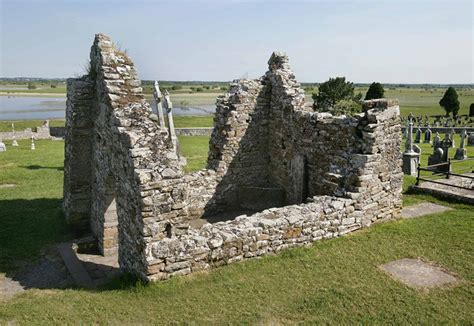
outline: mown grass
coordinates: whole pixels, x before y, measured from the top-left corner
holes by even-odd
[[[273,256],[222,267],[203,274],[177,278],[151,285],[136,283],[124,277],[97,292],[78,289],[58,290],[29,290],[8,301],[0,302],[0,323],[70,324],[74,323],[93,324],[139,324],[195,323],[199,324],[276,323],[316,323],[343,324],[366,323],[415,324],[471,324],[474,320],[472,307],[474,295],[474,252],[472,206],[440,201],[428,196],[405,195],[414,201],[427,200],[450,206],[455,210],[421,218],[383,223],[342,238],[319,242],[308,248],[292,249]],[[29,151],[29,141],[21,141],[18,148],[8,147],[8,152],[0,154],[0,184],[16,184],[16,188],[0,188],[0,272],[10,275],[27,262],[34,260],[42,247],[72,237],[64,223],[60,207],[62,194],[63,141],[37,141],[37,151]],[[413,290],[394,280],[379,269],[380,264],[405,257],[420,258],[441,265],[457,275],[460,281],[457,285],[428,291]],[[207,138],[180,137],[181,150],[188,158],[207,155]]]
[[[185,172],[191,172],[199,170],[205,168],[207,160],[208,151],[209,145],[210,136],[178,136],[181,154],[187,159],[187,164],[185,167]]]
[[[8,132],[12,131],[12,123],[14,123],[15,131],[22,131],[30,127],[33,131],[37,127],[42,125],[44,121],[45,120],[15,120],[13,121],[0,121],[0,132]],[[54,120],[50,120],[50,127],[62,127],[66,124],[64,119],[52,119]]]

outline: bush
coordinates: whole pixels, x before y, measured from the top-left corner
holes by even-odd
[[[36,85],[30,82],[29,84],[28,82],[27,88],[30,89],[35,89],[38,87]]]
[[[52,84],[51,83],[50,88],[57,88],[57,85],[56,84]]]
[[[377,82],[373,82],[370,86],[366,94],[365,99],[365,100],[378,99],[383,98],[384,94],[384,90],[383,86],[379,83]]]
[[[182,88],[182,86],[180,85],[173,85],[171,88],[171,90],[181,90]]]
[[[199,87],[197,89],[196,87],[196,92],[203,92],[203,88]]]
[[[204,85],[203,88],[207,90],[210,90],[211,87],[207,85]]]
[[[229,90],[228,89],[228,87],[226,86],[222,86],[221,85],[220,90],[225,91]]]

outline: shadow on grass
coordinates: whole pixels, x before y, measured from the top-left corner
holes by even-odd
[[[0,200],[0,221],[1,225],[0,232],[0,273],[4,273],[9,277],[13,277],[19,270],[23,270],[34,262],[37,262],[47,248],[56,243],[71,239],[73,235],[66,225],[61,208],[61,199],[40,198],[42,199],[24,200],[20,199],[14,200]],[[51,266],[43,266],[37,273],[44,273],[45,276],[54,276],[54,272],[48,269]],[[43,263],[40,259],[39,266]]]
[[[5,274],[13,292],[18,285],[25,289],[50,289],[77,288],[58,251],[57,244],[69,241],[79,236],[72,231],[66,224],[62,210],[62,199],[56,198],[43,198],[30,200],[0,200],[0,274]],[[136,276],[125,274],[108,279],[96,289],[104,291],[120,289],[128,289],[146,286]],[[106,271],[117,274],[119,269],[93,262],[86,262],[82,264],[95,282],[94,276],[97,272]]]
[[[64,171],[64,167],[48,167],[37,165],[29,165],[27,166],[21,166],[19,167],[24,168],[32,170],[48,169],[53,170]]]

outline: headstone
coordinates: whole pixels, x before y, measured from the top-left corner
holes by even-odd
[[[172,102],[171,102],[169,93],[166,89],[163,94],[164,95],[164,99],[163,104],[166,114],[168,125],[168,127],[169,137],[174,149],[177,151],[178,143],[177,137],[175,133],[173,117],[172,112]]]
[[[404,174],[408,175],[417,176],[417,169],[419,162],[420,154],[415,152],[413,148],[413,116],[410,112],[409,118],[408,116],[409,122],[408,129],[408,136],[406,146],[406,150],[403,154],[403,162],[402,169]]]
[[[434,149],[439,148],[441,147],[441,139],[439,133],[440,132],[436,132],[436,134],[434,138],[433,145]]]
[[[422,132],[420,128],[418,127],[416,131],[415,140],[414,142],[416,143],[420,143],[421,141],[421,134]]]
[[[16,147],[19,146],[16,140],[15,134],[14,123],[12,123],[12,146]]]
[[[461,140],[460,147],[456,149],[455,157],[453,157],[457,160],[462,160],[467,159],[467,151],[465,147],[466,134],[466,130],[463,130],[461,134]]]
[[[31,144],[31,150],[35,150],[35,146],[34,137],[33,135],[31,138],[32,143]]]
[[[162,95],[159,86],[158,81],[155,80],[154,87],[154,92],[153,90],[154,99],[156,104],[158,119],[159,126],[164,128],[165,126],[163,111],[162,106]]]
[[[424,143],[428,143],[431,144],[431,138],[432,132],[428,124],[428,126],[424,134]]]
[[[448,161],[449,155],[449,150],[452,146],[453,142],[451,138],[451,134],[450,133],[446,133],[445,135],[445,139],[442,141],[443,157],[443,161],[446,162]]]
[[[469,134],[467,142],[468,146],[474,146],[474,132]]]
[[[0,139],[0,152],[6,152],[7,149],[6,148],[5,142],[4,144]]]
[[[454,148],[456,147],[454,139],[454,137],[456,134],[454,129],[453,127],[451,131],[450,138],[452,143],[451,147]]]
[[[432,165],[442,163],[443,161],[444,152],[442,148],[438,147],[439,148],[434,148],[432,155],[431,154],[428,158],[428,165]]]

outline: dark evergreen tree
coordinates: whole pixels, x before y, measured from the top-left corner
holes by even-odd
[[[474,103],[471,103],[469,110],[469,117],[473,117],[474,115]]]
[[[384,90],[383,85],[377,82],[373,82],[370,86],[366,94],[365,99],[366,100],[376,99],[383,98],[384,94]]]
[[[446,112],[446,116],[449,116],[450,113],[452,113],[454,118],[457,114],[460,108],[460,103],[458,99],[458,95],[456,91],[453,87],[449,87],[446,91],[443,97],[439,102],[439,105],[444,108]]]

